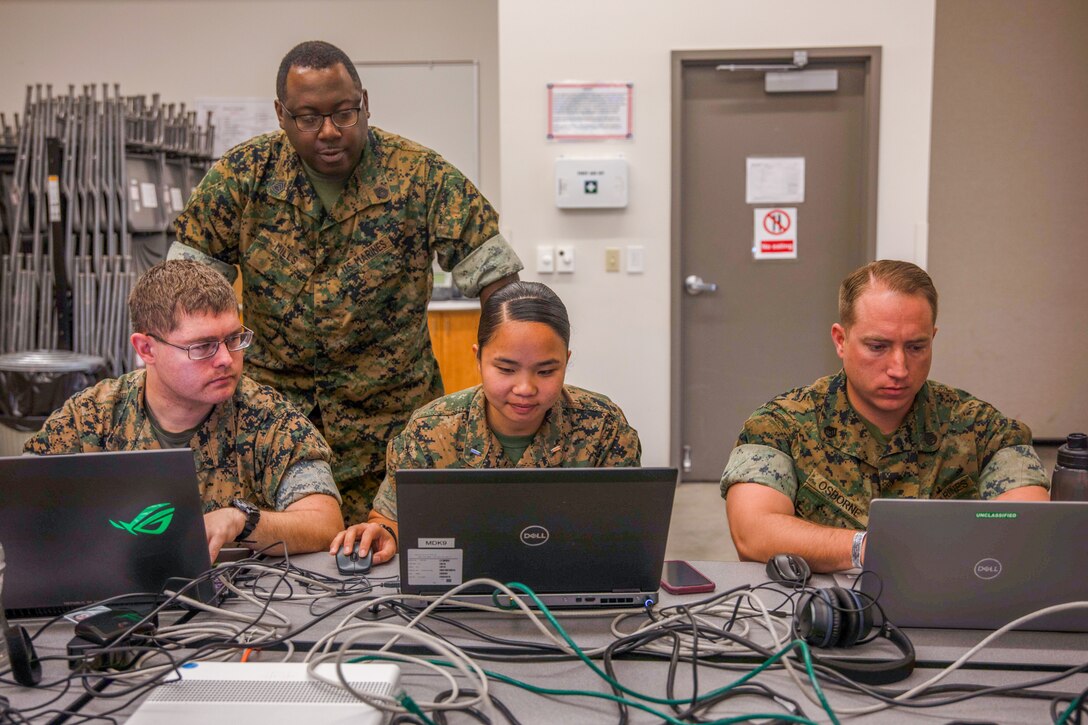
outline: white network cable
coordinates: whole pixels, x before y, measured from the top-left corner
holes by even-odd
[[[988,635],[972,648],[965,652],[962,656],[928,680],[893,698],[897,702],[908,701],[923,693],[961,667],[983,649],[1012,629],[1038,618],[1061,612],[1088,608],[1088,601],[1074,601],[1050,606],[1024,615],[1004,625]],[[881,703],[871,706],[839,710],[843,714],[868,714],[895,707],[893,703]]]
[[[462,650],[433,635],[401,625],[370,623],[366,627],[347,638],[337,652],[321,654],[308,663],[308,674],[328,684],[344,688],[357,698],[381,710],[391,712],[409,712],[396,697],[355,690],[346,680],[342,667],[344,660],[358,656],[358,652],[350,652],[350,646],[368,634],[391,635],[397,640],[405,638],[419,642],[447,661],[468,680],[476,682],[477,696],[468,699],[458,700],[461,688],[454,677],[444,668],[429,662],[423,658],[391,652],[383,652],[380,657],[413,664],[434,671],[446,679],[452,691],[450,699],[441,701],[416,701],[417,706],[424,710],[450,710],[481,705],[495,722],[496,716],[489,695],[489,681],[482,669]],[[331,659],[336,662],[338,679],[334,680],[320,675],[315,669],[317,664]]]

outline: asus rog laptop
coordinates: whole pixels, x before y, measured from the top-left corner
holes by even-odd
[[[858,583],[862,591],[878,599],[889,620],[898,626],[937,628],[996,629],[1019,617],[1054,604],[1088,599],[1088,502],[1016,502],[880,499],[872,501],[866,545],[865,572]],[[1088,608],[1081,608],[1028,622],[1020,629],[1088,632]]]
[[[0,541],[6,553],[7,569],[0,597],[8,617],[50,616],[113,596],[128,593],[157,594],[171,577],[192,578],[210,568],[193,453],[187,449],[44,456],[0,457]],[[197,589],[195,596],[206,601],[215,594],[210,584]],[[171,582],[175,592],[184,582]]]
[[[519,582],[529,586],[548,607],[618,607],[643,605],[647,599],[657,599],[677,476],[675,468],[508,468],[484,469],[398,470],[397,475],[401,592],[413,594],[439,594],[474,578],[487,577],[503,583]],[[491,587],[471,588],[457,598],[491,604]]]

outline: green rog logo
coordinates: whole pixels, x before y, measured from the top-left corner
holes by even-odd
[[[134,535],[142,534],[157,535],[164,533],[172,521],[175,509],[170,503],[159,503],[148,506],[129,522],[109,521],[115,527],[126,531]]]

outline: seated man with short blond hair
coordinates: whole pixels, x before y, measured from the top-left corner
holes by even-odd
[[[340,496],[331,474],[329,448],[311,422],[277,392],[242,375],[243,351],[253,334],[240,323],[234,290],[220,273],[193,261],[167,261],[153,267],[138,280],[128,300],[132,326],[131,344],[146,368],[103,381],[73,396],[47,420],[42,430],[25,443],[26,453],[53,454],[191,447],[194,453],[203,506],[209,553],[213,561],[223,546],[235,541],[256,549],[283,541],[289,552],[310,552],[325,548],[342,526]]]
[[[869,505],[873,498],[1049,500],[1049,480],[1033,448],[1030,429],[968,393],[928,380],[937,315],[937,292],[927,272],[908,262],[881,260],[858,269],[843,281],[839,295],[839,323],[832,325],[832,338],[844,367],[839,373],[781,395],[757,410],[746,422],[720,481],[731,534],[741,559],[764,561],[781,552],[803,556],[815,571],[827,572],[862,566]]]

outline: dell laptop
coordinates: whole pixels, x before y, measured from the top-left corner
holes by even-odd
[[[864,569],[857,586],[880,603],[890,622],[903,627],[996,629],[1024,615],[1055,604],[1088,600],[1088,502],[1017,502],[1001,501],[877,499],[871,505]],[[1019,629],[1088,632],[1088,609],[1084,607],[1027,622]]]
[[[519,582],[529,586],[548,607],[637,607],[657,598],[677,477],[675,468],[504,468],[500,469],[418,469],[397,471],[401,592],[411,594],[430,595],[443,593],[471,579],[485,577],[504,583]],[[457,598],[491,604],[492,587],[475,587]]]
[[[193,452],[188,449],[177,449],[0,458],[0,539],[6,554],[7,570],[0,598],[9,617],[51,616],[117,595],[140,592],[142,602],[154,601],[165,585],[176,592],[185,582],[210,568]],[[214,586],[205,582],[192,595],[206,601],[214,597]]]

